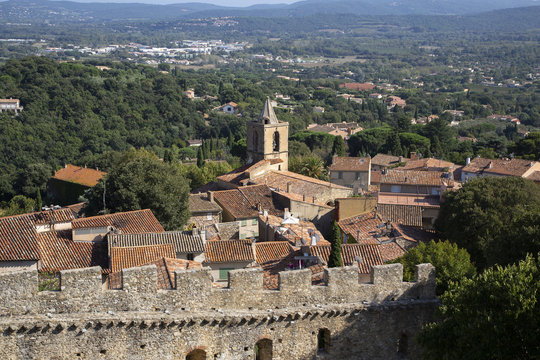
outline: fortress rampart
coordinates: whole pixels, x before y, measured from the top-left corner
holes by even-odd
[[[61,291],[38,291],[38,279],[35,270],[0,275],[0,333],[0,359],[185,359],[188,354],[194,359],[255,359],[255,352],[263,359],[381,359],[418,358],[418,348],[413,338],[422,325],[431,320],[438,302],[435,296],[435,269],[429,264],[417,265],[415,282],[402,282],[402,264],[373,266],[370,283],[360,283],[357,267],[332,268],[325,271],[325,286],[312,286],[310,270],[287,271],[279,274],[280,290],[264,290],[262,269],[231,270],[228,288],[213,288],[209,268],[176,272],[176,290],[157,290],[157,269],[152,266],[123,270],[123,288],[119,290],[103,290],[99,267],[61,272]]]

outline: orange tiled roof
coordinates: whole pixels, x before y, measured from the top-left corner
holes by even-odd
[[[500,175],[515,176],[521,176],[535,163],[534,161],[519,159],[495,159],[473,158],[469,164],[462,168],[462,172],[476,173],[479,174],[483,173]]]
[[[295,250],[292,247],[288,242],[282,241],[272,241],[270,242],[261,242],[255,243],[255,254],[256,260],[258,264],[263,265],[277,262],[288,255]]]
[[[269,187],[265,185],[256,185],[252,186],[246,186],[230,190],[216,191],[214,194],[214,199],[220,206],[231,214],[236,220],[257,217],[259,216],[259,204],[262,211],[265,210],[272,214],[278,215],[282,214],[282,211],[277,209],[273,199],[271,191]]]
[[[296,239],[305,239],[309,243],[312,234],[318,235],[319,239],[318,244],[329,244],[320,231],[316,227],[312,222],[308,221],[300,220],[298,224],[282,224],[283,218],[276,216],[270,215],[266,216],[260,215],[259,217],[261,221],[271,226],[285,228],[289,230],[284,234],[282,234],[282,238],[294,244]]]
[[[85,186],[92,187],[96,185],[101,178],[108,173],[101,171],[84,167],[79,167],[68,163],[65,167],[57,171],[52,177],[53,178],[59,180],[80,184]]]
[[[382,225],[385,223],[379,215],[374,212],[371,212],[363,215],[356,216],[339,221],[338,224],[342,232],[351,236],[359,243],[370,244],[378,243],[375,237],[381,235]]]
[[[329,168],[330,171],[368,171],[370,167],[370,158],[354,157],[334,157],[332,165]]]
[[[408,252],[400,246],[400,245],[395,242],[390,242],[388,243],[384,243],[379,245],[379,248],[383,262],[385,263],[396,259],[406,254]]]
[[[174,289],[176,284],[175,275],[175,271],[179,270],[195,269],[203,267],[201,263],[194,261],[164,257],[142,265],[140,266],[151,265],[156,265],[157,269],[158,287],[160,289]],[[108,289],[122,289],[122,272],[116,272],[110,274],[108,278]]]
[[[252,164],[248,164],[233,170],[231,172],[221,175],[217,177],[218,180],[226,182],[237,185],[246,185],[250,177],[250,172],[254,171],[264,166],[277,164],[283,162],[281,159],[265,159]]]
[[[76,218],[74,214],[70,209],[60,209],[56,210],[52,210],[12,216],[4,217],[0,217],[0,261],[10,261],[39,260],[38,243],[37,245],[38,234],[36,230],[36,225],[41,225],[53,223],[58,223],[69,222]]]
[[[372,266],[381,265],[384,263],[380,252],[378,244],[342,244],[342,260],[344,266],[348,266],[358,264],[360,273],[370,273]],[[314,246],[310,247],[310,251],[311,255],[319,257],[323,262],[328,263],[330,254],[330,245],[324,245],[320,246]],[[360,263],[356,260],[360,258]]]
[[[250,240],[223,240],[219,241],[207,241],[205,255],[205,263],[217,263],[240,262],[251,262],[255,261],[254,252]]]
[[[151,210],[147,209],[143,210],[140,210],[125,212],[103,215],[76,219],[72,221],[72,228],[77,229],[95,227],[103,227],[112,226],[120,230],[124,233],[139,233],[164,232],[163,228],[153,214]]]
[[[410,160],[402,167],[398,167],[394,169],[399,170],[420,170],[439,171],[443,171],[443,169],[452,169],[455,167],[454,163],[442,160],[431,158],[423,158],[425,159],[414,160]]]
[[[61,231],[49,231],[38,234],[38,243],[40,258],[40,264],[39,271],[56,272],[63,270],[82,268],[94,266],[99,266],[106,270],[108,266],[107,246],[103,243],[89,242],[72,242],[71,230],[63,230]]]
[[[371,83],[346,83],[340,84],[340,88],[344,88],[352,90],[363,91],[371,90],[375,88],[375,85]]]
[[[175,258],[175,254],[174,245],[170,244],[163,244],[159,245],[142,246],[128,247],[111,247],[110,263],[111,271],[116,272],[129,268],[140,266],[164,257]]]
[[[400,157],[398,156],[389,155],[385,154],[376,154],[371,160],[372,165],[385,166],[387,167],[393,165],[398,164],[400,161]],[[406,162],[410,160],[407,158],[401,158],[401,162]]]
[[[407,205],[385,204],[378,204],[377,209],[383,216],[393,222],[401,224],[416,226],[421,227],[422,225],[422,207],[414,205]]]
[[[386,173],[381,175],[381,184],[403,184],[431,186],[441,186],[443,183],[443,181],[451,181],[451,179],[446,178],[443,176],[447,173],[435,171],[425,171],[403,170],[394,170],[388,170]]]
[[[394,193],[379,192],[377,196],[377,204],[400,205],[411,205],[427,207],[440,207],[440,200],[438,196],[412,194]]]

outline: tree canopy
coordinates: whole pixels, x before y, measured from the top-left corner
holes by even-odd
[[[537,253],[540,249],[540,188],[531,181],[518,177],[487,177],[472,179],[465,183],[462,188],[454,192],[445,193],[439,216],[436,222],[436,227],[442,239],[447,239],[466,249],[470,254],[473,261],[480,269],[496,264],[508,264],[524,258],[527,253]]]
[[[419,339],[424,348],[424,358],[429,360],[472,359],[490,359],[494,360],[517,359],[540,359],[540,347],[538,341],[540,337],[540,308],[538,298],[540,287],[539,255],[536,259],[531,255],[517,264],[507,266],[490,268],[470,279],[465,278],[458,283],[450,284],[449,290],[441,296],[442,305],[440,309],[441,320],[424,328]]]
[[[414,281],[415,264],[430,263],[435,266],[437,273],[436,277],[437,287],[437,294],[441,296],[448,288],[450,282],[456,282],[465,277],[470,277],[476,273],[476,269],[470,260],[470,256],[465,249],[461,249],[455,244],[453,244],[448,241],[442,241],[436,242],[432,240],[428,244],[424,243],[420,243],[417,247],[410,249],[405,255],[393,262],[403,264],[404,278],[405,281]]]
[[[94,215],[104,212],[120,212],[150,208],[165,230],[181,229],[186,223],[190,215],[189,210],[189,182],[183,177],[179,168],[159,160],[155,157],[145,155],[130,159],[117,165],[113,170],[94,187],[88,190],[86,194],[88,201],[85,209],[86,215]]]

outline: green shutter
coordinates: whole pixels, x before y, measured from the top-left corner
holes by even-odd
[[[234,270],[233,268],[222,268],[220,269],[219,270],[219,279],[222,280],[228,280],[228,275],[229,271]]]

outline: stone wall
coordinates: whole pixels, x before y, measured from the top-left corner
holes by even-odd
[[[123,290],[102,290],[99,267],[61,272],[61,291],[37,292],[37,272],[29,271],[0,275],[0,331],[4,334],[0,339],[0,358],[5,359],[184,359],[190,351],[198,349],[206,353],[207,359],[254,359],[254,345],[261,339],[271,343],[272,359],[379,359],[418,358],[418,348],[413,339],[421,325],[431,320],[436,306],[434,268],[428,264],[417,265],[415,282],[402,282],[402,268],[400,264],[374,266],[369,284],[360,284],[357,267],[326,269],[324,286],[312,286],[310,269],[279,273],[280,290],[263,290],[263,272],[259,269],[230,271],[228,288],[213,288],[209,268],[176,272],[176,290],[158,290],[156,284],[157,277],[155,265],[123,270]],[[330,342],[318,350],[320,329],[328,329]]]

